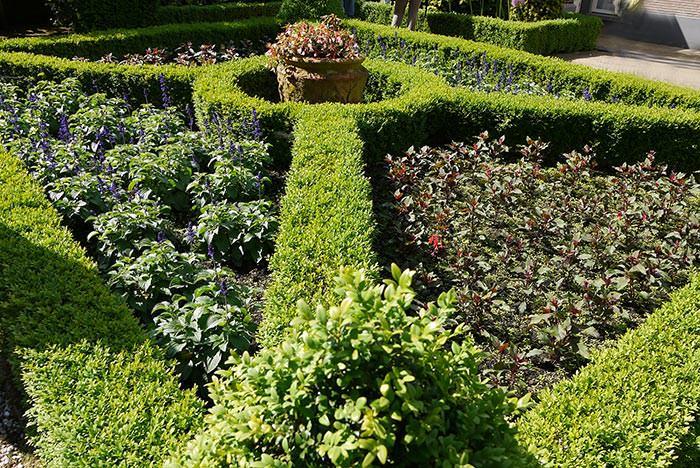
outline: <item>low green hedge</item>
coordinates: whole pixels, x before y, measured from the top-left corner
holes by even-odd
[[[159,0],[112,0],[108,1],[102,0],[44,0],[51,11],[53,21],[66,26],[72,25],[78,31],[85,31],[117,27],[134,27],[149,24],[154,16],[159,4]]]
[[[557,53],[581,51],[594,49],[602,27],[602,21],[596,17],[574,14],[558,19],[533,22],[511,21],[485,16],[473,16],[464,14],[430,11],[419,15],[418,30],[438,34],[462,38],[530,52],[536,54],[547,55]],[[359,11],[357,17],[367,21],[387,25],[391,24],[393,13],[393,7],[387,4],[375,2],[364,2]]]
[[[159,26],[138,29],[105,31],[87,34],[73,34],[51,38],[23,38],[0,41],[0,77],[16,84],[27,86],[46,79],[59,81],[69,77],[77,77],[90,93],[97,90],[121,97],[128,96],[132,101],[161,103],[161,74],[164,79],[173,104],[183,107],[191,103],[192,83],[202,68],[172,65],[156,66],[135,66],[75,61],[68,59],[76,55],[96,59],[108,53],[123,54],[143,51],[149,47],[174,47],[186,42],[223,42],[274,36],[280,28],[273,18],[252,18],[246,20],[227,23],[200,23]]]
[[[428,120],[438,128],[447,120],[437,113],[443,98],[450,93],[450,89],[443,80],[429,73],[403,64],[369,60],[364,63],[370,72],[370,80],[378,80],[372,87],[387,90],[387,99],[367,103],[344,106],[337,105],[315,106],[318,110],[345,107],[355,115],[364,141],[371,141],[373,152],[378,154],[393,148],[400,148],[416,139],[427,141]],[[237,119],[246,118],[255,110],[263,128],[267,130],[267,138],[273,145],[273,153],[276,157],[289,153],[290,133],[300,111],[309,106],[304,104],[274,102],[277,95],[276,79],[267,66],[268,60],[265,56],[236,61],[211,68],[196,79],[193,97],[199,122],[206,122],[214,113],[221,117]]]
[[[32,439],[43,461],[51,466],[102,466],[159,464],[194,431],[201,426],[203,406],[192,391],[182,391],[170,365],[163,358],[121,300],[114,296],[102,282],[95,266],[66,229],[38,186],[17,159],[7,154],[0,154],[0,336],[3,353],[9,357],[16,377],[28,397],[29,420],[36,433]]]
[[[180,67],[172,65],[162,66],[135,66],[75,61],[63,58],[19,52],[0,52],[0,78],[20,86],[27,87],[43,80],[61,81],[70,77],[76,77],[89,92],[105,92],[111,95],[123,97],[130,101],[141,103],[146,102],[158,104],[162,102],[161,80],[164,79],[173,104],[182,107],[191,103],[192,83],[198,71],[196,68]]]
[[[280,230],[276,242],[276,249],[271,261],[272,281],[266,292],[263,319],[259,332],[259,341],[267,347],[281,341],[297,312],[296,304],[301,298],[313,305],[320,303],[328,304],[333,297],[334,280],[343,265],[376,271],[376,260],[372,248],[374,225],[370,183],[364,174],[363,146],[353,117],[341,109],[328,106],[322,110],[308,107],[301,112],[296,125],[291,169],[287,177],[286,194],[282,201]]]
[[[589,144],[597,146],[599,161],[608,165],[643,159],[649,150],[656,150],[657,159],[680,169],[697,170],[700,166],[700,113],[681,109],[656,108],[652,111],[646,107],[509,94],[473,92],[466,89],[450,88],[427,72],[417,73],[413,67],[368,59],[367,65],[373,72],[390,76],[394,82],[405,83],[406,91],[391,99],[375,103],[346,106],[354,115],[369,158],[374,162],[388,153],[403,151],[410,146],[452,140],[467,140],[485,130],[507,135],[512,144],[524,142],[527,136],[551,142],[550,154],[555,156]],[[305,105],[293,103],[274,103],[270,99],[276,92],[273,75],[265,68],[266,58],[260,57],[236,62],[213,68],[196,78],[194,96],[195,106],[199,121],[206,121],[213,113],[235,119],[247,117],[255,109],[265,128],[271,130],[269,137],[277,158],[289,151],[288,140],[297,114]]]
[[[221,3],[209,5],[187,5],[177,6],[175,5],[158,7],[153,24],[189,23],[204,22],[213,22],[230,21],[254,17],[272,17],[276,16],[280,9],[281,2],[255,3]]]
[[[119,55],[144,51],[147,47],[175,47],[187,42],[198,43],[224,43],[229,41],[254,40],[267,36],[274,36],[279,30],[279,26],[274,18],[262,17],[229,22],[174,24],[131,29],[116,29],[83,34],[71,34],[52,37],[32,37],[9,39],[0,41],[0,52],[23,52],[69,58],[78,56],[96,60],[108,53]]]
[[[594,69],[581,65],[568,63],[562,60],[463,39],[421,32],[415,32],[357,20],[345,20],[345,24],[354,31],[363,49],[370,57],[385,58],[412,63],[419,53],[431,53],[434,57],[431,67],[448,64],[451,72],[454,60],[482,64],[488,61],[491,65],[496,62],[500,69],[506,69],[546,88],[551,87],[555,93],[567,90],[581,97],[585,89],[591,96],[592,100],[640,105],[685,108],[700,111],[700,91],[638,77],[633,75]]]
[[[700,292],[700,276],[695,276],[690,285],[674,294],[671,301],[660,308],[638,329],[627,334],[614,347],[596,354],[591,363],[574,377],[541,394],[541,402],[518,423],[520,441],[529,447],[545,466],[696,466],[700,458],[700,448],[696,439],[700,412]]]
[[[556,157],[589,144],[595,147],[598,161],[605,166],[642,160],[650,150],[656,151],[657,161],[669,164],[675,169],[690,170],[700,170],[700,113],[678,109],[658,108],[651,110],[647,107],[568,100],[549,97],[537,97],[475,92],[460,90],[450,104],[443,108],[444,118],[450,122],[450,137],[455,140],[464,141],[486,129],[494,135],[506,135],[511,145],[522,144],[528,136],[550,142],[549,155]]]

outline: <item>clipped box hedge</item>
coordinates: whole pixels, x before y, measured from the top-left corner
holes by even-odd
[[[410,146],[453,140],[467,140],[485,130],[506,135],[513,144],[525,141],[526,137],[540,138],[551,142],[550,154],[556,155],[591,144],[597,144],[598,160],[607,165],[643,159],[649,150],[655,150],[659,161],[667,162],[677,168],[692,170],[700,169],[700,114],[689,110],[638,106],[494,93],[473,92],[467,89],[451,88],[428,72],[417,73],[414,67],[368,59],[369,69],[392,77],[384,86],[391,87],[391,81],[403,83],[406,90],[393,98],[375,103],[347,106],[356,117],[357,126],[371,160],[378,160],[388,153],[402,151]],[[236,119],[249,115],[255,109],[265,128],[270,129],[270,137],[276,158],[289,152],[289,138],[297,113],[306,106],[300,104],[271,102],[276,90],[271,72],[265,67],[266,59],[261,57],[229,63],[212,69],[196,78],[194,89],[195,108],[200,121],[207,120],[214,112],[223,117]]]
[[[0,152],[0,323],[2,351],[10,359],[16,379],[26,394],[29,408],[28,417],[35,433],[32,439],[43,462],[52,466],[143,466],[160,463],[193,432],[201,426],[203,405],[193,391],[182,391],[173,370],[120,299],[111,294],[100,278],[96,267],[64,227],[40,188],[17,159]]]
[[[161,80],[164,79],[173,104],[183,107],[191,103],[192,83],[196,75],[202,71],[203,67],[186,67],[174,65],[152,66],[137,66],[75,61],[69,58],[76,56],[96,59],[108,53],[123,54],[143,51],[149,47],[175,47],[185,42],[223,42],[274,36],[280,28],[274,18],[253,18],[234,22],[181,24],[126,30],[113,30],[84,34],[73,34],[51,38],[20,38],[0,41],[0,77],[16,84],[30,85],[42,80],[60,81],[69,77],[77,77],[89,92],[100,91],[139,102],[161,103]]]
[[[295,128],[292,165],[287,177],[286,192],[281,204],[280,229],[276,242],[276,249],[270,264],[272,275],[271,283],[266,292],[263,320],[259,333],[259,340],[265,347],[280,343],[297,312],[296,305],[301,298],[310,304],[327,303],[333,299],[334,280],[343,265],[376,271],[376,259],[372,248],[374,225],[370,183],[364,174],[363,147],[354,118],[342,110],[329,108],[321,112],[311,106],[300,112]]]
[[[162,6],[157,9],[153,24],[191,23],[202,22],[214,22],[231,21],[255,17],[275,17],[279,10],[281,2],[261,2],[249,3],[238,2],[234,3],[217,3],[209,5],[176,5]]]
[[[558,19],[533,22],[512,21],[484,16],[476,16],[454,13],[429,11],[420,13],[417,28],[421,31],[472,40],[544,55],[567,52],[594,50],[603,24],[601,20],[596,17],[574,14]],[[392,5],[376,2],[363,2],[356,17],[367,21],[387,25],[391,24],[393,9]]]
[[[700,276],[696,275],[688,286],[672,295],[672,300],[661,307],[637,329],[629,332],[612,347],[594,355],[592,362],[571,379],[560,383],[540,395],[541,402],[518,422],[519,439],[546,466],[694,466],[700,461],[700,448],[698,444],[700,404]]]
[[[594,100],[636,105],[682,108],[700,111],[700,91],[638,77],[630,74],[594,69],[582,65],[569,63],[561,59],[541,56],[525,52],[467,40],[422,32],[415,32],[357,20],[345,20],[345,24],[354,31],[364,50],[369,50],[372,57],[382,57],[391,51],[398,52],[401,60],[410,63],[417,53],[430,52],[439,60],[456,59],[481,63],[485,60],[498,63],[500,68],[508,68],[545,88],[550,86],[555,90],[568,90],[581,97],[585,89]]]
[[[243,1],[232,3],[218,3],[207,5],[165,5],[159,0],[44,0],[52,8],[54,19],[67,25],[72,24],[76,31],[83,32],[111,28],[131,28],[159,24],[230,21],[254,17],[268,16],[274,17],[279,10],[281,2],[255,1]]]
[[[187,42],[198,43],[224,43],[229,41],[254,40],[267,36],[275,36],[280,27],[274,18],[262,17],[227,22],[178,24],[154,26],[132,29],[117,29],[81,34],[71,34],[52,37],[31,37],[8,39],[0,41],[0,52],[22,52],[68,58],[78,56],[95,60],[108,53],[119,55],[144,51],[147,47],[175,47]]]
[[[465,141],[487,129],[495,135],[506,135],[511,145],[521,144],[528,137],[541,139],[550,143],[548,154],[555,158],[562,154],[589,144],[595,147],[598,161],[605,166],[643,160],[649,150],[656,150],[657,161],[666,163],[677,169],[700,170],[700,113],[686,110],[661,108],[651,109],[645,106],[637,106],[567,100],[550,97],[533,97],[502,94],[472,92],[463,89],[443,111],[448,117],[452,140]]]
[[[444,96],[450,93],[450,88],[442,79],[430,73],[402,64],[369,59],[364,63],[370,73],[370,80],[377,80],[376,88],[386,90],[387,98],[374,102],[345,106],[332,104],[312,107],[319,110],[346,107],[350,113],[355,114],[364,142],[371,141],[374,151],[380,153],[408,141],[407,136],[427,141],[427,121],[440,125],[441,117],[437,112]],[[207,121],[214,114],[224,118],[238,119],[248,117],[254,109],[273,146],[272,151],[275,156],[289,153],[290,135],[299,113],[309,106],[305,104],[276,102],[278,92],[274,74],[268,69],[268,57],[256,57],[228,63],[210,68],[195,80],[193,98],[199,122]],[[399,118],[410,113],[416,117]]]
[[[52,12],[53,19],[58,20],[65,26],[71,25],[78,31],[86,31],[117,27],[134,27],[147,25],[152,22],[160,0],[44,0]]]

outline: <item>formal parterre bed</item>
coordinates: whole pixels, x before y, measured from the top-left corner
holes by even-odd
[[[57,466],[167,463],[171,465],[270,464],[364,464],[443,461],[448,465],[505,466],[688,465],[697,460],[697,418],[700,395],[700,293],[697,280],[698,186],[689,172],[699,167],[700,95],[693,91],[456,38],[408,32],[356,20],[347,21],[369,58],[370,84],[361,105],[278,103],[275,80],[263,57],[237,58],[222,64],[126,64],[97,62],[108,53],[120,56],[161,48],[260,40],[280,30],[275,18],[261,17],[226,23],[186,23],[180,24],[43,39],[19,39],[0,42],[0,74],[19,86],[2,86],[1,231],[0,253],[2,345],[26,394],[35,443],[43,460]],[[392,259],[415,273],[393,267],[385,287],[376,285]],[[505,148],[506,142],[480,134],[484,129],[524,147]]]

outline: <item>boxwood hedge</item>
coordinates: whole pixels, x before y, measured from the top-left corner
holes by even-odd
[[[590,16],[574,14],[558,19],[533,22],[511,21],[485,16],[476,16],[454,13],[430,11],[419,15],[418,30],[438,34],[472,40],[544,55],[556,53],[590,50],[594,49],[603,24],[599,18]],[[363,2],[356,17],[367,21],[387,25],[391,24],[393,8],[389,5],[377,2]]]
[[[274,18],[262,17],[225,22],[177,24],[154,26],[132,29],[115,29],[82,34],[70,34],[53,37],[28,37],[8,39],[0,41],[0,52],[20,52],[69,58],[77,56],[93,59],[97,59],[106,54],[111,53],[118,55],[143,51],[149,47],[175,47],[187,42],[198,43],[221,43],[248,39],[253,40],[268,36],[274,36],[280,28]]]
[[[192,432],[201,426],[203,405],[193,391],[181,391],[171,365],[165,361],[120,299],[111,294],[100,278],[96,267],[66,229],[60,225],[59,217],[45,198],[42,191],[18,160],[12,156],[0,153],[0,340],[3,354],[10,359],[16,379],[26,394],[30,408],[28,416],[35,432],[33,440],[43,461],[52,466],[101,466],[158,464]]]
[[[415,139],[427,141],[428,120],[439,128],[443,122],[440,112],[440,104],[452,92],[445,82],[432,74],[403,64],[368,59],[365,63],[370,72],[371,88],[378,97],[378,101],[347,106],[331,105],[316,108],[347,107],[350,113],[355,114],[364,142],[371,142],[373,152],[378,154],[390,148],[396,148]],[[268,139],[274,145],[273,152],[278,155],[289,151],[290,132],[298,115],[307,105],[296,103],[278,103],[275,75],[267,67],[268,61],[266,57],[257,57],[232,62],[210,69],[195,81],[193,98],[199,122],[206,121],[214,114],[223,117],[235,119],[248,116],[254,109],[262,125],[268,132]]]
[[[540,395],[541,402],[518,423],[521,441],[547,466],[696,466],[700,459],[700,448],[697,438],[700,407],[700,279],[697,274],[688,286],[674,294],[671,300],[650,316],[642,326],[626,335],[613,347],[596,354],[590,364],[571,380],[564,381]]]
[[[364,50],[369,52],[372,57],[388,56],[411,63],[416,54],[428,52],[433,55],[438,62],[459,59],[465,61],[498,63],[500,68],[507,68],[544,88],[551,87],[555,91],[569,90],[580,97],[585,89],[594,101],[616,102],[625,104],[684,108],[700,111],[700,91],[642,78],[629,74],[594,69],[582,65],[569,63],[561,59],[536,55],[530,53],[462,39],[421,32],[415,32],[357,20],[345,20],[345,24],[354,30]]]
[[[201,23],[160,26],[126,30],[114,30],[83,34],[73,34],[52,38],[22,38],[0,41],[0,77],[16,84],[29,85],[45,79],[60,81],[68,77],[77,77],[89,92],[99,90],[140,102],[151,102],[160,103],[162,80],[164,80],[173,103],[182,107],[191,103],[192,83],[200,68],[171,65],[155,66],[134,66],[69,60],[75,56],[96,59],[108,53],[122,54],[140,52],[149,47],[174,47],[186,42],[223,42],[275,36],[279,27],[273,18],[252,18],[244,21],[216,23]]]
[[[227,21],[260,16],[275,16],[279,10],[280,2],[258,1],[254,2],[246,1],[231,3],[172,5],[156,0],[114,0],[110,1],[98,0],[45,0],[52,12],[53,20],[66,25],[72,24],[76,30],[81,32],[99,29],[119,27],[137,27],[156,24],[187,23],[206,21]]]
[[[376,259],[372,249],[374,229],[370,182],[364,175],[363,147],[354,118],[338,108],[329,108],[320,113],[316,108],[308,107],[300,113],[295,129],[292,166],[287,178],[286,193],[282,201],[280,230],[276,242],[276,249],[271,261],[272,281],[266,292],[264,319],[259,332],[259,339],[263,345],[268,346],[279,343],[295,316],[297,300],[303,299],[310,304],[327,303],[333,299],[334,278],[344,265],[376,271]]]
[[[198,22],[213,22],[230,21],[255,17],[275,17],[280,8],[281,2],[237,2],[235,3],[216,3],[208,5],[174,5],[162,6],[157,9],[153,24],[193,23]]]
[[[159,0],[113,0],[109,1],[99,0],[44,0],[50,9],[53,21],[65,26],[72,26],[79,31],[86,31],[111,27],[131,27],[147,25],[151,22],[159,5]]]
[[[391,77],[384,86],[391,87],[391,82],[400,82],[408,90],[389,100],[347,107],[354,115],[369,157],[375,160],[390,152],[400,151],[412,145],[468,139],[486,129],[495,133],[508,135],[513,141],[523,141],[528,136],[552,141],[550,153],[554,155],[590,144],[598,144],[598,156],[602,162],[610,164],[643,159],[649,150],[656,150],[658,159],[684,169],[697,169],[700,165],[700,114],[691,110],[660,108],[650,111],[648,107],[562,99],[476,92],[465,89],[449,88],[441,79],[431,79],[429,72],[417,73],[413,67],[373,60],[367,62],[370,69]],[[265,57],[260,57],[226,64],[209,70],[197,78],[194,88],[194,102],[200,122],[214,113],[236,119],[249,114],[255,108],[265,128],[272,130],[270,137],[276,148],[275,155],[288,152],[288,136],[297,113],[305,106],[292,103],[276,103],[271,100],[276,92],[273,75],[265,66]]]

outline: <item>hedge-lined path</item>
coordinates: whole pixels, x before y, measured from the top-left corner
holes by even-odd
[[[596,51],[561,55],[561,57],[571,62],[586,65],[590,67],[634,74],[643,77],[689,87],[700,89],[700,50],[681,49],[667,46],[636,41],[621,38],[607,34],[601,34],[598,40]]]

